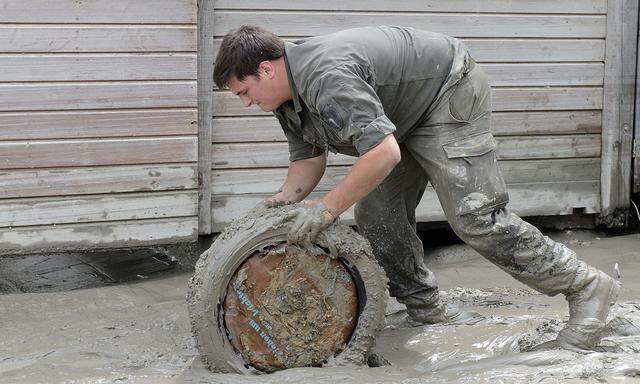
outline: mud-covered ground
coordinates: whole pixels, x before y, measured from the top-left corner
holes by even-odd
[[[608,237],[591,232],[567,231],[553,235],[577,251],[580,257],[615,276],[614,265],[618,262],[623,287],[605,338],[596,352],[587,354],[564,351],[522,352],[532,345],[553,338],[568,316],[563,297],[549,298],[528,289],[462,245],[454,245],[432,250],[439,258],[431,265],[448,300],[461,304],[486,316],[485,320],[473,325],[440,325],[409,328],[403,327],[404,313],[397,303],[389,304],[388,326],[379,336],[376,351],[392,364],[375,368],[364,367],[314,368],[293,369],[269,375],[249,376],[209,373],[200,362],[190,333],[185,301],[188,274],[177,274],[125,284],[63,292],[0,294],[0,383],[357,383],[368,383],[517,382],[640,382],[640,257],[640,234]]]

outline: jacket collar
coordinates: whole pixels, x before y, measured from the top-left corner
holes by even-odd
[[[295,44],[289,42],[285,42],[285,52],[284,57],[285,63],[285,67],[287,74],[288,82],[291,89],[292,97],[293,102],[295,111],[297,113],[301,112],[302,109],[299,95],[298,90],[294,81],[287,56],[287,52],[292,48],[296,46]]]

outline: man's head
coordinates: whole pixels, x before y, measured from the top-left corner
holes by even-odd
[[[292,98],[284,62],[284,41],[270,32],[259,27],[249,26],[243,26],[238,29],[230,32],[223,39],[216,61],[214,72],[214,81],[219,88],[228,87],[234,94],[238,95],[246,106],[257,104],[264,111],[273,111],[283,103]]]

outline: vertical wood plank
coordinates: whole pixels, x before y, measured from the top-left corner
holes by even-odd
[[[608,0],[606,44],[603,116],[601,186],[602,209],[599,219],[599,224],[608,227],[625,227],[628,223],[628,212],[630,203],[631,153],[634,104],[638,17],[638,0]]]
[[[634,127],[633,156],[633,192],[636,193],[640,192],[640,85],[638,81],[640,78],[640,40],[639,38],[636,47],[636,66],[635,89],[635,116]],[[638,22],[638,28],[640,28],[640,20]],[[640,18],[640,10],[638,10],[639,18]]]
[[[197,64],[198,100],[198,177],[199,191],[198,232],[202,235],[210,234],[212,230],[211,191],[211,141],[213,106],[213,68],[214,56],[213,33],[213,18],[214,4],[213,0],[198,0],[198,60]]]

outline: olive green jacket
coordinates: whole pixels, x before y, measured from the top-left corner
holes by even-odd
[[[358,28],[310,38],[296,43],[285,43],[285,62],[293,99],[280,106],[274,113],[280,122],[288,141],[291,161],[318,156],[327,150],[354,156],[363,155],[378,144],[391,132],[400,143],[409,136],[414,128],[427,119],[431,108],[446,89],[459,80],[470,58],[466,48],[459,40],[440,34],[408,28],[383,26]]]

